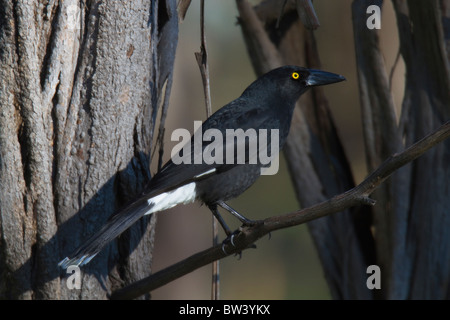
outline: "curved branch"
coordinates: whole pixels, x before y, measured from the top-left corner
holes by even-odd
[[[240,232],[234,237],[234,246],[229,243],[225,244],[222,251],[222,245],[217,245],[193,255],[148,277],[136,282],[113,293],[110,299],[132,299],[149,292],[218,259],[237,253],[251,247],[255,241],[273,231],[302,224],[321,217],[335,213],[356,205],[374,205],[375,201],[368,196],[393,173],[406,164],[416,159],[431,148],[450,137],[450,120],[438,129],[400,153],[393,155],[386,160],[371,174],[365,180],[355,187],[328,200],[307,208],[287,214],[270,217],[259,221],[256,225],[240,227]]]

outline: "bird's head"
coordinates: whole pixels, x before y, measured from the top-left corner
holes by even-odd
[[[248,88],[252,93],[257,92],[262,95],[271,96],[295,102],[300,96],[303,93],[310,87],[330,84],[346,80],[343,76],[336,74],[319,70],[310,69],[296,66],[282,66],[284,67],[277,68],[265,74],[259,78]]]

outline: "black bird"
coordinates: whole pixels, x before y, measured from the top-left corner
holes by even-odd
[[[173,156],[151,180],[142,195],[136,200],[111,217],[109,221],[71,255],[58,263],[63,269],[71,265],[85,265],[107,244],[136,222],[142,216],[167,209],[181,203],[187,203],[198,200],[206,204],[218,219],[228,236],[232,233],[218,213],[218,205],[233,214],[244,224],[253,223],[223,202],[238,196],[253,184],[261,174],[261,169],[267,165],[257,158],[262,149],[270,149],[275,142],[281,150],[287,138],[295,104],[298,99],[309,87],[329,84],[346,80],[341,75],[294,66],[284,66],[266,73],[251,84],[240,97],[221,108],[205,121],[200,129],[203,134],[209,129],[215,129],[214,133],[221,133],[225,138],[229,136],[230,129],[241,129],[246,132],[250,129],[254,129],[258,138],[260,138],[261,129],[271,130],[276,129],[278,133],[278,141],[267,139],[266,146],[259,142],[256,149],[251,150],[249,138],[237,142],[233,137],[231,141],[237,144],[229,150],[226,141],[202,141],[201,147],[196,146],[194,136],[190,141],[190,154],[183,154],[184,150],[179,155],[194,161],[196,147],[201,153],[214,142],[221,144],[223,156],[215,155],[224,160],[211,163],[206,161],[175,164]],[[246,152],[243,158],[239,151],[239,143],[244,146]],[[226,154],[231,154],[233,158],[227,158]],[[272,158],[277,155],[271,154]]]

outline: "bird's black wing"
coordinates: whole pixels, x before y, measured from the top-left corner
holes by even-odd
[[[245,131],[249,129],[267,128],[267,129],[280,127],[277,119],[269,110],[262,108],[258,105],[248,105],[247,99],[239,98],[220,109],[204,122],[201,129],[203,133],[209,129],[217,129],[222,133],[224,142],[228,141],[227,136],[227,129],[235,129],[239,128]],[[237,152],[234,152],[234,157],[232,163],[226,163],[225,158],[223,163],[201,164],[176,164],[171,160],[152,178],[146,190],[145,195],[151,196],[168,191],[191,182],[209,177],[209,176],[229,170],[237,163]],[[249,153],[248,140],[240,141],[238,139],[237,143],[241,142],[245,143],[244,149],[246,150],[245,162],[248,163],[250,158],[258,155]],[[202,151],[212,142],[210,141],[203,141]],[[193,142],[193,137],[190,142],[191,146],[187,150],[194,151]],[[268,142],[266,147],[270,147],[270,138]]]

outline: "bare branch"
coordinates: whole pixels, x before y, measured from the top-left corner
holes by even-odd
[[[196,52],[195,55],[201,73],[205,97],[206,115],[209,118],[212,114],[212,107],[210,89],[210,82],[207,49],[205,32],[204,19],[204,9],[205,1],[203,0],[201,2],[201,12],[200,16],[201,32],[201,45],[200,52]],[[214,260],[212,266],[212,287],[211,296],[213,300],[219,300],[219,260]],[[212,222],[213,246],[218,245],[218,222],[214,216]]]
[[[132,299],[138,297],[211,262],[242,251],[250,247],[257,240],[271,232],[281,229],[299,225],[330,214],[342,211],[347,208],[359,205],[375,205],[374,201],[368,196],[376,189],[394,172],[406,164],[416,159],[430,149],[450,137],[450,120],[435,131],[414,144],[402,152],[391,156],[361,183],[356,187],[323,202],[305,209],[282,215],[270,217],[260,221],[256,225],[240,227],[241,232],[234,237],[234,245],[228,244],[222,246],[218,245],[198,253],[150,276],[117,291],[112,294],[111,299]]]
[[[204,30],[204,0],[202,0],[201,5],[201,43],[200,52],[196,52],[195,55],[197,62],[199,66],[202,78],[204,90],[207,117],[211,116],[212,112],[211,104],[210,85],[209,76],[208,57],[207,53],[206,38]]]

